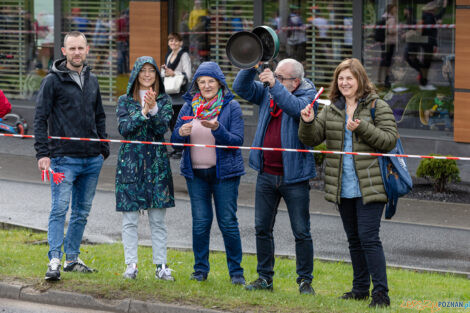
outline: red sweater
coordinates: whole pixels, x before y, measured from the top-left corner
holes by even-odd
[[[270,122],[269,123],[264,138],[263,147],[276,148],[282,148],[281,143],[281,132],[282,110],[275,106],[274,106]],[[269,174],[279,176],[283,175],[283,169],[282,152],[278,151],[263,151],[263,171]]]

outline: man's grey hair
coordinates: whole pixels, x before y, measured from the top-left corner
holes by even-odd
[[[287,58],[280,61],[277,66],[278,68],[284,65],[285,64],[290,64],[292,73],[291,74],[293,77],[298,78],[301,80],[304,78],[304,69],[302,64],[296,60],[291,58]]]
[[[84,38],[86,45],[88,45],[86,36],[81,32],[77,31],[71,31],[66,34],[64,38],[63,45],[65,47],[66,40],[70,37],[78,37],[80,36]]]

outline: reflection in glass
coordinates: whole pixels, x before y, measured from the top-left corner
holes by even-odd
[[[436,131],[433,135],[451,136],[453,127],[454,78],[453,69],[454,60],[455,14],[455,0],[429,1],[407,1],[401,0],[387,6],[387,1],[364,1],[364,45],[363,57],[368,73],[374,80],[379,90],[380,95],[389,103],[395,115],[398,125],[402,129],[413,129],[413,134],[419,134],[419,131]]]

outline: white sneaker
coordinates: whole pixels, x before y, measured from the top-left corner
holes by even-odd
[[[155,277],[158,279],[169,281],[174,281],[175,279],[172,275],[171,273],[173,270],[165,266],[167,265],[163,264],[160,266],[161,265],[157,265],[157,267]]]
[[[132,279],[136,279],[138,271],[136,263],[130,263],[132,264],[128,264],[126,270],[123,275],[125,277],[123,278]]]
[[[431,91],[438,89],[433,85],[428,83],[427,85],[423,86],[419,85],[421,86],[419,86],[420,90],[424,90]]]
[[[60,273],[61,263],[60,259],[56,258],[52,258],[49,263],[48,265],[48,269],[45,275],[45,280],[50,281],[56,281],[60,280]]]

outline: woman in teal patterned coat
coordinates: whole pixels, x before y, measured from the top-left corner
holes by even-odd
[[[116,174],[116,210],[123,213],[122,230],[122,239],[124,247],[125,262],[127,267],[123,277],[134,279],[137,275],[137,259],[138,236],[137,228],[139,217],[139,211],[147,210],[151,232],[153,255],[153,262],[156,266],[156,279],[174,280],[166,263],[166,253],[167,233],[165,221],[166,208],[174,206],[174,196],[172,176],[166,146],[155,145],[122,143],[119,151]],[[152,141],[163,142],[165,133],[173,113],[171,99],[165,92],[163,83],[157,66],[153,58],[148,56],[137,58],[130,76],[126,94],[121,96],[118,101],[117,113],[119,133],[127,140]]]

